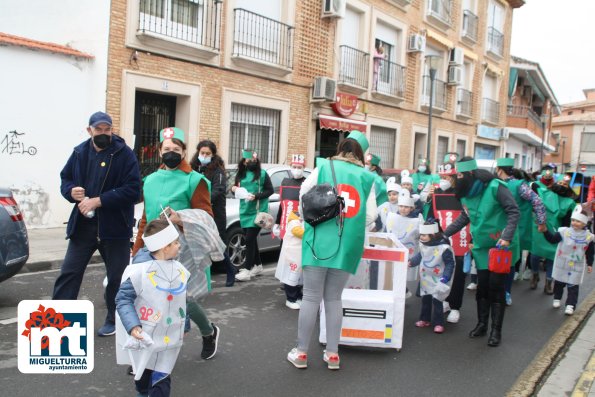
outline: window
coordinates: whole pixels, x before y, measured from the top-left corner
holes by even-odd
[[[242,149],[252,149],[257,153],[262,163],[278,163],[278,154],[281,111],[277,110],[232,103],[230,133],[229,160],[234,162],[241,158],[241,153]]]
[[[431,86],[430,69],[430,62],[432,63],[432,67],[436,69],[436,73],[434,81],[433,106],[438,110],[446,110],[447,102],[447,85],[445,81],[446,72],[445,61],[445,52],[432,47],[428,46],[426,48],[426,57],[424,58],[422,84],[422,95],[421,102],[422,106],[429,106],[430,100],[430,90]]]
[[[397,130],[390,128],[375,126],[371,126],[370,135],[370,153],[375,154],[381,158],[380,168],[393,168],[395,157],[396,138]]]
[[[369,53],[361,50],[360,35],[360,26],[363,20],[363,14],[354,9],[347,7],[342,23],[340,47],[340,55],[341,63],[338,83],[348,84],[352,86],[363,88],[367,88],[368,84],[368,71]]]
[[[595,152],[595,132],[584,132],[582,136],[581,149],[582,152]]]
[[[397,63],[398,59],[398,47],[400,31],[380,22],[376,23],[376,35],[373,64],[373,91],[384,94],[404,98],[405,88],[405,68]]]
[[[475,0],[463,0],[463,4],[462,33],[462,37],[471,41],[474,43],[477,41],[478,31],[478,17],[477,17]]]
[[[490,1],[488,6],[487,50],[492,53],[500,57],[503,57],[504,34],[503,35],[505,12],[504,7],[494,0]]]
[[[456,145],[456,153],[458,154],[459,158],[459,159],[464,157],[466,153],[466,141],[464,140],[458,139]]]
[[[449,137],[440,136],[438,137],[437,148],[437,154],[436,156],[437,162],[441,163],[445,156],[448,151],[449,143]]]
[[[462,69],[462,86],[457,89],[457,115],[461,115],[469,117],[473,116],[472,115],[472,108],[473,96],[472,89],[473,67],[470,62],[464,61]]]
[[[427,14],[430,18],[431,17],[438,22],[447,26],[449,26],[451,22],[451,0],[428,0],[427,5],[428,5]]]
[[[484,120],[494,124],[497,124],[499,120],[499,106],[497,90],[497,78],[490,74],[486,74],[484,80],[483,88],[482,111],[482,120]]]

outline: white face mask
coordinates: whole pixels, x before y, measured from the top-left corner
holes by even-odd
[[[452,185],[450,181],[449,180],[441,179],[439,183],[439,186],[441,190],[445,191],[451,188]]]
[[[303,177],[303,170],[301,169],[292,168],[291,171],[291,173],[294,179],[299,179]]]
[[[424,173],[426,170],[426,166],[420,166],[419,165],[418,170],[420,173]]]
[[[198,159],[200,161],[201,165],[206,165],[210,163],[211,162],[211,158],[210,156],[206,157],[207,156],[200,156],[199,154]]]

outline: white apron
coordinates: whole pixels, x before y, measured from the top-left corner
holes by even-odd
[[[449,290],[445,290],[444,285],[441,285],[440,279],[443,275],[445,269],[445,265],[442,259],[442,254],[447,250],[453,251],[449,244],[442,244],[434,246],[428,246],[420,243],[421,261],[419,266],[420,284],[420,295],[434,295],[435,298],[443,301],[446,297],[444,294],[448,295]]]
[[[557,230],[562,235],[562,240],[558,245],[553,266],[552,277],[558,281],[573,285],[580,285],[583,280],[586,264],[586,251],[590,242],[593,241],[593,234],[586,230],[576,231],[570,227],[562,227]]]
[[[143,329],[152,339],[154,343],[150,346],[139,350],[126,350],[122,348],[131,336],[127,334],[118,315],[116,325],[117,364],[132,364],[135,374],[135,380],[139,380],[145,369],[151,369],[163,373],[170,374],[173,369],[182,344],[186,314],[186,296],[187,284],[190,274],[181,263],[174,260],[153,260],[147,262],[129,265],[125,271],[122,280],[130,279],[138,295],[135,301],[135,308]]]
[[[280,253],[276,270],[275,277],[282,283],[292,286],[301,285],[303,284],[302,272],[302,239],[293,235],[291,232],[292,228],[301,226],[301,222],[298,220],[293,220],[287,224],[286,232],[284,236],[282,248]]]
[[[387,216],[387,232],[394,234],[397,238],[409,251],[409,259],[419,252],[419,225],[423,223],[423,217],[421,214],[416,218],[403,217],[400,214],[390,213]],[[407,281],[413,281],[417,280],[418,271],[413,268],[408,268],[407,273]]]
[[[386,231],[387,229],[387,218],[389,213],[392,213],[397,214],[398,212],[398,205],[396,204],[392,204],[389,202],[385,202],[378,207],[378,212],[383,226],[383,230],[381,231]]]

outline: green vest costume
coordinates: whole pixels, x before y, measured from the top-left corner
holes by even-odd
[[[268,212],[268,198],[265,199],[248,201],[242,199],[240,202],[240,224],[242,228],[248,228],[257,227],[254,222],[258,212]],[[240,182],[240,186],[246,189],[249,193],[254,194],[261,192],[264,186],[266,175],[266,171],[261,169],[260,179],[254,180],[254,173],[251,171],[247,171],[245,177]]]
[[[413,193],[419,193],[423,190],[418,188],[419,184],[423,183],[424,187],[429,183],[439,183],[440,179],[439,175],[435,174],[427,174],[418,172],[414,172],[411,176],[412,177]]]
[[[538,193],[542,200],[546,210],[546,225],[551,232],[558,230],[564,217],[575,207],[576,203],[571,199],[566,197],[562,197],[552,191],[543,185],[538,188]],[[538,232],[536,225],[532,225],[532,242],[531,253],[540,257],[551,260],[555,259],[557,245],[549,243],[545,238],[543,233]]]
[[[380,175],[372,171],[374,178],[374,185],[376,198],[376,202],[377,206],[379,206],[388,201],[388,195],[386,184]]]
[[[463,205],[470,220],[470,230],[473,241],[473,245],[472,254],[478,270],[488,270],[488,258],[489,250],[495,247],[507,223],[507,216],[502,207],[497,200],[497,193],[500,185],[505,185],[505,182],[497,179],[493,179],[484,188],[480,193],[472,197],[465,197],[460,200]],[[520,257],[518,235],[516,232],[508,248],[512,251],[512,264],[515,264]]]
[[[316,266],[343,270],[352,274],[356,273],[364,248],[364,241],[366,230],[366,205],[368,196],[374,183],[374,176],[362,167],[340,160],[333,160],[338,187],[338,191],[346,199],[345,217],[342,237],[338,237],[339,227],[335,219],[331,219],[316,226],[316,233],[313,227],[306,223],[302,247],[302,266]],[[329,161],[324,159],[318,159],[318,184],[328,183],[334,185]],[[313,255],[310,246],[312,247],[319,258],[328,258],[336,252],[336,254],[327,260],[316,259]]]
[[[529,201],[525,200],[520,196],[519,191],[520,186],[525,183],[523,180],[513,179],[509,179],[506,183],[518,206],[520,211],[520,217],[516,233],[519,237],[520,250],[531,250],[532,244],[532,230],[534,223],[533,210],[532,205]]]
[[[163,208],[168,206],[176,211],[190,208],[192,196],[201,180],[204,180],[207,184],[209,192],[211,191],[210,181],[201,174],[195,171],[187,173],[178,169],[173,170],[160,169],[145,177],[143,186],[144,206],[147,223],[158,218]],[[211,291],[211,275],[209,266],[206,271],[208,290]]]

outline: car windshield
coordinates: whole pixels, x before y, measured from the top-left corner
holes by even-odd
[[[281,184],[283,179],[291,177],[289,172],[289,168],[285,168],[283,169],[272,169],[267,170],[273,186],[274,193],[279,193]],[[227,185],[227,191],[226,198],[235,198],[230,188],[234,185],[237,172],[237,168],[226,169]],[[304,177],[308,177],[310,174],[310,170],[304,170]]]

